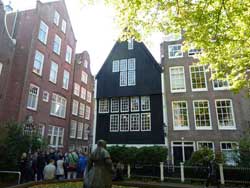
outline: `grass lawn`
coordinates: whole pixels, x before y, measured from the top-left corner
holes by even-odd
[[[83,188],[83,182],[69,182],[65,183],[58,183],[54,184],[56,183],[49,184],[45,185],[47,184],[38,185],[30,187],[31,188]],[[112,188],[137,188],[135,187],[129,187],[119,186],[113,185]]]

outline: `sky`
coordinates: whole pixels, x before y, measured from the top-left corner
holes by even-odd
[[[76,52],[79,53],[83,51],[88,51],[90,55],[91,65],[91,70],[93,75],[96,75],[109,54],[112,48],[119,36],[119,30],[118,26],[114,22],[115,15],[115,11],[109,7],[105,6],[102,0],[98,1],[98,3],[92,6],[87,6],[83,4],[80,0],[65,0],[70,17],[72,26],[77,40]],[[155,58],[159,62],[160,60],[160,44],[162,40],[163,36],[159,34],[155,34],[148,38],[148,39],[145,43]],[[36,4],[36,0],[11,0],[11,6],[16,10],[23,10],[33,8],[35,8]],[[9,4],[10,0],[2,0],[5,4]],[[40,0],[43,2],[56,1],[54,0]]]

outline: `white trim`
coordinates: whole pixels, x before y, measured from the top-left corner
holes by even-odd
[[[171,93],[181,93],[186,92],[186,81],[185,76],[186,78],[185,74],[185,70],[184,66],[172,66],[174,67],[169,67],[169,71],[170,83],[170,87]],[[173,85],[172,83],[173,81],[171,75],[172,68],[173,69],[177,69],[178,68],[182,68],[183,69],[184,77],[183,82],[184,80],[184,85],[185,89],[173,90],[173,87],[172,89]]]
[[[129,38],[131,39],[128,39],[127,43],[128,41],[128,50],[133,50],[134,48],[134,42],[133,38]]]
[[[140,108],[141,106],[141,111],[144,112],[150,111],[151,109],[151,100],[150,96],[142,96],[140,97],[141,101],[140,104],[141,104]],[[147,109],[143,109],[142,104],[143,106],[142,101],[143,98],[147,99],[145,100],[149,99],[149,105]]]
[[[141,118],[140,116],[141,122],[140,120],[141,124],[141,128],[140,126],[141,132],[146,132],[151,131],[152,128],[151,128],[152,124],[151,120],[152,122],[151,117],[151,113],[149,112],[145,112],[147,113],[141,113]],[[150,128],[150,129],[144,130],[142,128],[142,124],[143,126],[142,122],[143,118],[142,119],[142,115],[145,115],[143,114],[148,115],[149,115],[150,121],[149,120],[150,126],[149,124]]]
[[[55,10],[53,19],[53,23],[57,26],[59,26],[60,19],[60,15],[58,11],[56,10]]]
[[[42,20],[40,20],[40,22],[38,34],[38,40],[44,44],[46,45],[47,44],[48,34],[49,28],[47,24]],[[41,25],[42,23],[45,27],[46,25],[46,30],[45,41],[42,41],[42,39],[40,39],[39,35],[40,37],[40,31]]]
[[[114,73],[115,72],[119,72],[120,70],[120,65],[119,60],[113,60],[112,65],[112,72]],[[116,64],[116,65],[115,66],[115,64]],[[115,69],[116,68],[118,69]]]
[[[107,98],[100,98],[98,101],[98,113],[101,114],[109,113],[109,99]],[[101,107],[100,109],[100,102],[101,100],[106,101],[108,101],[107,107],[107,111],[100,111]]]
[[[119,114],[111,114],[110,117],[110,121],[109,132],[119,132],[120,124],[120,119]],[[116,117],[114,116],[118,117],[118,125],[117,130],[111,130],[111,120],[113,116]]]
[[[194,92],[204,91],[208,91],[207,82],[206,74],[205,70],[205,66],[203,65],[190,65],[189,68],[189,74],[190,78],[191,90]],[[203,67],[203,72],[205,80],[205,85],[206,87],[205,88],[201,88],[195,89],[193,88],[192,77],[192,73],[191,68],[194,67]]]
[[[205,143],[212,143],[212,151],[215,152],[215,148],[214,141],[198,141],[196,142],[197,146],[197,150],[201,149],[199,147],[199,142],[200,144]],[[210,149],[210,148],[209,147],[209,149]]]
[[[179,56],[170,56],[170,47],[177,46],[181,46],[182,49],[182,44],[171,44],[173,45],[168,45],[168,58],[171,59],[182,58],[183,57],[183,53],[181,49],[181,55]]]
[[[61,31],[65,34],[67,29],[67,23],[65,19],[62,19],[61,27]]]
[[[215,87],[214,86],[214,82],[217,81],[225,81],[223,80],[212,80],[212,82],[213,90],[216,91],[230,90],[230,86],[228,80],[224,80],[227,82],[228,82],[228,86],[218,87],[219,88]]]
[[[119,98],[111,98],[111,113],[119,113],[120,107],[120,102]],[[118,110],[117,111],[113,111],[113,101],[114,101],[117,100],[118,102]]]
[[[57,83],[58,74],[58,70],[59,66],[56,62],[52,61],[51,60],[50,72],[49,77],[49,81],[55,84]],[[57,66],[56,67],[55,81],[54,79],[53,81],[51,77],[52,65],[53,65]]]
[[[141,123],[140,118],[141,118],[140,113],[130,113],[130,118],[129,116],[130,122],[130,131],[133,132],[139,132],[141,127],[140,121]],[[132,119],[131,117],[134,115],[137,115],[135,116],[139,117],[139,122],[138,120],[139,126],[138,124],[138,129],[132,130],[131,131]]]
[[[32,72],[40,76],[42,76],[43,69],[44,59],[44,54],[38,50],[36,50],[35,53],[34,59]],[[37,72],[33,69],[36,68],[34,66],[36,61],[36,57],[37,53],[39,57],[39,55],[42,57],[40,70],[41,71]],[[1,75],[1,70],[0,73]]]
[[[212,130],[212,126],[213,128],[211,118],[210,105],[209,100],[193,100],[193,112],[194,116],[195,128],[197,130]],[[196,123],[196,119],[195,106],[195,102],[207,102],[208,104],[209,119],[210,125],[209,127],[197,127]]]
[[[189,114],[188,107],[188,102],[184,100],[182,101],[172,101],[172,116],[173,120],[172,118],[173,125],[173,129],[174,131],[179,130],[190,130]],[[176,102],[185,102],[186,104],[187,109],[186,107],[187,111],[187,121],[188,125],[184,127],[176,127],[174,121],[175,123],[174,118],[174,111],[173,104]]]
[[[73,98],[72,105],[72,115],[78,116],[79,106],[79,101],[78,101],[74,99]]]
[[[215,106],[217,121],[217,125],[219,130],[236,130],[236,125],[234,112],[232,99],[215,99]],[[224,100],[229,100],[231,104],[232,115],[233,119],[234,126],[220,126],[218,115],[217,109],[217,105],[216,102],[219,101],[226,101]]]
[[[121,113],[125,112],[129,112],[130,107],[129,109],[130,102],[129,97],[121,97],[120,100],[120,112],[123,112]],[[128,105],[127,110],[122,110],[122,101],[123,99],[127,99],[128,103]]]
[[[50,95],[48,91],[43,91],[42,101],[43,100],[45,102],[49,102],[49,95]],[[44,96],[45,92],[47,94],[47,98],[45,100]]]
[[[130,128],[130,123],[129,125],[130,121],[130,116],[127,112],[126,114],[120,114],[120,124],[119,131],[122,132],[129,132]],[[122,120],[122,116],[127,116],[128,118],[128,125],[127,129],[121,130],[122,123],[121,118]]]
[[[40,87],[37,86],[33,84],[30,84],[29,87],[27,101],[26,108],[30,110],[37,111],[38,104],[39,98]],[[30,87],[35,88],[37,89],[37,93],[35,107],[34,108],[29,106],[28,107],[28,103],[30,92],[30,88],[32,88]]]
[[[70,123],[69,136],[71,138],[76,138],[77,128],[77,121],[75,120],[71,120]],[[74,124],[75,126],[74,133],[73,131],[74,135],[71,135],[72,131],[72,122],[76,123]]]
[[[140,97],[138,96],[131,96],[130,99],[130,111],[133,112],[139,112],[140,110]],[[132,107],[132,99],[134,98],[138,99],[138,110],[133,110]]]

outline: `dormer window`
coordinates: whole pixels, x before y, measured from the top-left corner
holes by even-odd
[[[133,50],[134,49],[133,44],[133,39],[132,38],[128,40],[128,50]]]

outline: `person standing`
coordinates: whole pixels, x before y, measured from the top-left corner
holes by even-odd
[[[56,163],[57,163],[56,172],[57,179],[60,180],[64,179],[64,163],[63,156],[61,155],[59,155],[59,157]]]
[[[68,161],[67,174],[68,172],[67,177],[67,179],[72,179],[70,178],[76,179],[77,175],[77,165],[79,158],[78,160],[78,156],[76,152],[74,151],[75,152],[70,152],[68,155]]]
[[[29,181],[29,177],[28,175],[29,171],[28,173],[29,164],[27,156],[27,153],[23,153],[21,157],[20,163],[19,163],[21,175],[21,183],[24,183]]]
[[[220,185],[218,179],[218,167],[216,162],[214,161],[216,160],[213,160],[208,162],[208,168],[207,166],[208,171],[208,175],[205,187],[207,188],[211,183],[211,185],[216,184],[217,188],[220,188]]]
[[[51,180],[55,178],[56,168],[54,164],[54,160],[52,159],[50,159],[49,164],[45,166],[44,170],[43,174],[44,172],[44,179],[47,180]]]
[[[44,153],[45,152],[39,151],[37,159],[37,180],[40,181],[44,179],[43,172],[44,168],[46,164],[46,161]]]
[[[79,156],[79,160],[77,166],[77,178],[83,178],[84,171],[87,165],[87,155],[85,153],[81,152],[80,152]]]
[[[112,186],[112,161],[109,153],[106,149],[106,142],[103,140],[99,140],[97,143],[97,148],[92,152],[87,164],[86,170],[84,176],[84,188],[111,188]]]

